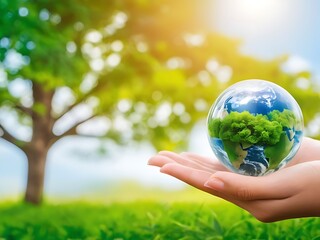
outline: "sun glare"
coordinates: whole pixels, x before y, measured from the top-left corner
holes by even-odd
[[[288,18],[288,11],[290,8],[288,1],[282,0],[217,0],[215,7],[215,16],[216,26],[218,30],[223,30],[223,32],[231,34],[244,34],[249,37],[258,36],[260,37],[267,36],[281,30],[284,24],[287,24]]]
[[[237,0],[233,2],[235,3],[235,11],[239,11],[238,12],[239,17],[242,17],[248,19],[246,20],[256,21],[257,24],[262,23],[269,23],[277,21],[279,21],[282,15],[285,14],[285,10],[286,10],[285,6],[283,5],[283,1],[275,0]]]
[[[239,12],[243,17],[248,17],[256,20],[262,18],[267,17],[279,12],[279,2],[281,2],[282,1],[274,0],[243,0],[239,1],[235,1],[235,10]]]
[[[276,21],[280,21],[282,15],[284,15],[287,7],[283,4],[287,1],[271,0],[227,0],[221,1],[223,0],[218,0],[218,14],[221,18],[225,18],[227,14],[228,17],[245,24],[263,25],[267,25]]]

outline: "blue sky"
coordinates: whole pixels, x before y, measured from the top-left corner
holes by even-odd
[[[215,28],[222,33],[242,40],[241,52],[264,59],[270,59],[284,54],[288,54],[296,59],[294,67],[309,68],[320,80],[320,1],[316,0],[217,0],[217,7],[212,9],[213,13],[209,15],[208,22],[212,22]],[[81,139],[68,140],[60,141],[52,148],[48,157],[47,172],[45,184],[46,193],[50,195],[80,196],[94,187],[123,179],[128,180],[134,180],[149,186],[158,186],[178,188],[183,186],[180,182],[159,173],[157,169],[146,166],[147,159],[156,152],[150,145],[144,144],[139,147],[135,146],[129,146],[124,148],[114,147],[111,155],[107,157],[100,157],[84,154],[94,150],[100,145],[96,141]],[[11,145],[0,139],[0,197],[11,196],[23,192],[26,180],[26,159],[24,155]],[[212,154],[206,139],[206,133],[204,127],[205,123],[201,123],[194,129],[192,139],[205,139],[206,144],[195,140],[190,143],[190,151],[200,153],[208,156]],[[91,161],[79,158],[79,149],[85,152],[80,153]],[[261,6],[257,6],[257,2],[261,2]]]
[[[241,50],[245,53],[264,59],[270,59],[285,54],[296,56],[305,60],[309,63],[311,71],[320,77],[320,1],[316,0],[217,0],[217,7],[213,13],[214,19],[214,26],[221,32],[229,36],[242,39],[243,43]],[[256,2],[260,2],[261,10]]]

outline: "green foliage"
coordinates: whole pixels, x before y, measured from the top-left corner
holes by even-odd
[[[266,79],[279,83],[297,97],[306,115],[306,121],[310,121],[320,109],[307,107],[309,96],[315,102],[320,100],[319,95],[311,89],[305,90],[297,89],[294,84],[299,77],[311,78],[306,72],[296,76],[286,74],[281,71],[281,64],[287,59],[283,57],[270,61],[257,60],[239,53],[240,41],[228,38],[214,32],[203,19],[204,12],[214,6],[211,1],[179,0],[173,2],[168,0],[158,1],[123,0],[112,1],[62,0],[12,0],[0,2],[0,35],[8,44],[0,45],[0,65],[7,73],[6,85],[0,86],[0,106],[10,106],[12,111],[18,111],[30,118],[30,111],[20,111],[20,105],[43,114],[44,108],[51,109],[52,118],[48,123],[54,125],[66,112],[56,112],[49,101],[39,108],[40,104],[33,100],[34,106],[24,105],[22,98],[18,96],[12,96],[7,89],[11,82],[19,78],[32,83],[39,83],[44,89],[57,93],[61,87],[68,88],[74,97],[73,107],[63,106],[65,110],[70,110],[95,98],[99,104],[92,108],[94,116],[106,116],[111,123],[111,128],[104,136],[119,143],[124,143],[129,140],[149,140],[158,149],[171,149],[184,147],[190,130],[199,119],[205,118],[210,105],[221,91],[231,84],[243,79],[254,78]],[[25,63],[13,69],[5,65],[5,58],[13,51],[20,54]],[[115,127],[119,117],[127,120],[131,130],[130,134]],[[159,118],[159,108],[166,103],[170,105],[167,117]],[[230,78],[221,81],[219,71],[228,67],[231,71]],[[122,100],[131,102],[126,112],[119,111],[118,105]],[[183,111],[177,114],[173,111],[175,104],[183,104]],[[214,71],[208,67],[212,61],[218,66]],[[86,86],[88,76],[92,78],[92,86]],[[193,37],[201,40],[198,44],[192,41]],[[241,135],[249,135],[248,131],[243,131]],[[141,110],[142,104],[146,110]],[[27,14],[22,13],[27,10]]]
[[[247,111],[241,112],[232,112],[222,119],[209,119],[208,126],[211,137],[215,137],[236,143],[250,144],[269,145],[274,145],[278,143],[284,128],[291,128],[295,122],[295,117],[293,112],[289,110],[285,110],[281,112],[277,110],[274,110],[265,116],[261,114],[253,115]]]
[[[9,105],[12,111],[20,111],[21,104],[26,111],[20,112],[30,118],[33,110],[42,116],[46,109],[51,111],[52,118],[46,120],[50,132],[55,123],[68,112],[56,112],[53,101],[40,102],[44,99],[34,99],[32,103],[25,104],[22,96],[12,96],[7,89],[14,80],[21,79],[41,86],[43,91],[57,93],[61,87],[67,88],[72,94],[75,102],[71,107],[65,105],[61,108],[71,111],[78,106],[95,98],[99,104],[92,108],[94,116],[106,116],[111,123],[111,128],[104,136],[121,144],[129,140],[149,140],[158,148],[170,149],[186,146],[185,138],[196,121],[205,116],[208,105],[200,111],[195,108],[194,101],[200,100],[207,104],[218,93],[215,86],[204,86],[197,78],[198,73],[205,70],[208,59],[228,54],[239,55],[237,51],[238,42],[216,34],[206,29],[198,16],[201,9],[209,2],[203,1],[204,6],[194,0],[153,2],[134,0],[103,1],[71,0],[66,1],[40,0],[13,0],[1,2],[0,11],[0,36],[5,44],[0,46],[0,70],[4,69],[7,73],[7,79],[1,81],[6,83],[0,87],[1,96],[0,107]],[[169,113],[176,103],[183,104],[183,111],[178,114],[171,114],[165,118],[159,116],[158,110],[165,102],[170,104]],[[20,66],[12,67],[6,65],[6,58],[13,52],[19,54],[24,63]],[[129,135],[125,130],[114,127],[119,117],[127,120],[132,131]],[[188,43],[185,35],[197,35],[204,38],[204,44],[200,46]],[[119,111],[118,105],[121,100],[129,101],[130,107],[125,111]],[[89,75],[93,79],[90,87],[85,84]],[[178,61],[178,65],[174,64],[170,67],[169,61]],[[142,104],[147,111],[140,111]],[[30,122],[37,127],[39,122]],[[53,140],[58,137],[51,133]],[[229,45],[223,49],[221,45]],[[77,134],[76,130],[70,133]],[[183,11],[177,12],[182,7]],[[215,77],[211,76],[214,83]],[[128,139],[128,135],[133,137]]]
[[[316,239],[320,237],[320,231],[318,227],[320,223],[319,218],[298,219],[268,224],[261,223],[242,210],[232,205],[225,203],[210,204],[205,206],[199,203],[179,203],[167,204],[152,202],[136,202],[124,204],[116,203],[104,206],[97,206],[85,204],[47,205],[36,207],[28,205],[0,205],[0,238],[7,239],[40,240],[84,239],[88,240],[121,239],[183,239],[187,240],[240,239]]]
[[[283,128],[292,128],[296,123],[296,118],[293,112],[287,109],[286,109],[282,112],[275,110],[273,111],[268,114],[268,119],[269,117],[270,121],[275,121],[279,123],[280,123]]]

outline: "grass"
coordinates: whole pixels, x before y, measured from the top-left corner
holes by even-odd
[[[96,205],[87,203],[45,204],[40,207],[24,204],[0,204],[0,239],[38,240],[83,239],[91,240],[100,239],[112,239],[116,240],[127,239],[179,239],[188,240],[199,239],[203,240],[220,239],[320,239],[320,219],[315,218],[290,220],[268,224],[261,223],[242,210],[228,203],[220,201],[207,204],[197,202],[165,203],[153,201],[139,201],[133,202],[113,203]]]

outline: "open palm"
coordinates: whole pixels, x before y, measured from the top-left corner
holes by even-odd
[[[183,153],[179,154],[167,151],[161,151],[149,160],[149,164],[160,167],[160,171],[177,178],[201,190],[229,201],[248,211],[258,219],[265,222],[269,222],[298,217],[320,216],[320,161],[316,160],[320,158],[320,142],[309,138],[304,138],[300,149],[296,156],[287,167],[276,172],[265,176],[260,177],[244,176],[230,172],[215,159],[205,157],[192,153]]]

